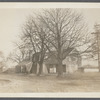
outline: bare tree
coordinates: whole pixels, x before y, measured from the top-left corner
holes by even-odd
[[[30,52],[28,47],[24,45],[26,44],[23,42],[13,42],[13,43],[15,47],[15,50],[14,48],[13,52],[10,53],[7,59],[12,60],[14,62],[19,63],[24,60],[27,59],[27,60],[30,59]]]
[[[49,30],[50,31],[46,34],[48,34],[48,38],[47,36],[46,41],[50,43],[53,47],[54,48],[50,48],[47,46],[50,52],[51,49],[56,51],[55,57],[57,58],[58,62],[58,76],[62,76],[63,72],[62,65],[62,61],[76,48],[82,47],[82,46],[86,45],[89,41],[88,32],[87,34],[87,29],[83,21],[83,19],[82,15],[76,12],[72,9],[44,9],[43,13],[40,15],[38,15],[38,17],[40,20],[43,26]],[[68,53],[65,53],[66,52]]]
[[[43,72],[42,71],[43,63],[46,51],[47,51],[45,44],[46,42],[45,43],[46,38],[46,34],[48,31],[41,23],[40,21],[32,16],[30,16],[28,20],[27,19],[26,24],[23,25],[23,32],[21,37],[22,39],[26,44],[27,46],[27,44],[31,46],[29,47],[32,48],[33,52],[35,55],[36,56],[40,55],[38,56],[40,57],[39,60],[39,67],[40,65],[39,70],[38,76],[39,75]],[[31,71],[36,70],[36,68],[35,70],[33,65]]]
[[[87,28],[84,23],[82,14],[77,13],[75,10],[66,8],[68,9],[63,8],[65,9],[45,9],[35,16],[36,17],[30,16],[29,18],[23,26],[22,29],[22,33],[21,37],[20,37],[24,44],[24,48],[28,48],[29,52],[31,49],[35,54],[39,53],[40,54],[39,65],[40,65],[39,72],[38,74],[40,75],[42,71],[43,64],[45,56],[47,50],[51,53],[53,53],[58,61],[58,76],[62,76],[63,74],[62,61],[73,52],[74,49],[81,48],[87,45],[87,48],[79,54],[86,52],[89,48],[89,44],[88,44],[90,41],[88,32]],[[55,53],[53,52],[51,51],[55,51]]]
[[[13,62],[20,63],[23,59],[23,54],[18,50],[20,49],[16,49],[16,50],[13,51],[15,52],[11,52],[8,56],[7,59],[12,61]]]
[[[100,24],[95,24],[94,26],[95,32],[91,33],[94,35],[94,40],[93,38],[94,45],[92,47],[92,54],[96,61],[97,60],[98,60],[98,64],[99,70],[100,72]]]

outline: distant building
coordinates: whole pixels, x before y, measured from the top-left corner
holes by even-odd
[[[62,63],[63,63],[62,67],[63,65],[63,73],[72,73],[76,71],[76,69],[77,71],[80,66],[81,68],[81,59],[82,59],[79,53],[75,48],[70,55],[66,57],[65,58]],[[46,67],[47,66],[49,74],[50,73],[57,73],[58,72],[57,68],[58,70],[58,62],[54,55],[52,54],[51,56],[50,54],[47,60],[45,60]]]
[[[88,65],[84,65],[86,66],[83,66],[80,68],[79,69],[80,72],[99,72],[99,68],[94,66]]]
[[[15,71],[17,73],[30,73],[30,71],[32,67],[32,61],[28,60],[25,60],[21,62],[17,65],[16,64]],[[42,72],[43,74],[47,74],[48,73],[47,70],[47,66],[46,68],[45,64],[43,64],[43,68]],[[37,74],[39,70],[39,65],[37,63]]]
[[[30,70],[32,66],[32,62],[29,60],[24,60],[21,62],[17,65],[16,64],[15,71],[17,73],[28,73]]]
[[[62,64],[63,68],[63,72],[66,73],[72,73],[76,71],[76,69],[77,71],[80,66],[81,68],[81,57],[79,53],[75,48],[73,51],[69,56],[65,57],[65,59],[63,61],[63,66]],[[42,70],[44,74],[47,73],[45,74],[50,73],[57,73],[58,71],[58,62],[54,54],[52,54],[48,53],[47,55],[47,59],[44,61],[43,66],[43,70]],[[24,60],[17,65],[16,68],[16,72],[20,72],[23,73],[28,72],[29,73],[32,67],[32,61],[29,59],[25,59],[27,60]],[[39,65],[37,65],[37,74],[39,70]]]

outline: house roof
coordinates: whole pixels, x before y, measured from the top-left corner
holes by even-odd
[[[45,60],[45,64],[58,64],[58,63],[57,59],[53,58],[49,58]]]
[[[54,52],[50,54],[49,52],[48,54],[49,56],[45,61],[46,64],[58,64],[58,62],[54,54],[57,52],[53,51]],[[69,51],[71,50],[71,52],[69,56],[79,57],[76,55],[79,55],[79,53],[77,49],[70,48],[69,50],[68,48],[68,52],[67,50],[63,50],[65,51],[64,56],[68,55],[66,54],[70,52]],[[66,58],[66,57],[65,56],[65,58]]]

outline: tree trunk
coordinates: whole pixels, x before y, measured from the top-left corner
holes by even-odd
[[[63,76],[63,72],[62,59],[62,55],[60,42],[60,38],[58,36],[58,41],[59,39],[58,44],[58,54],[57,58],[58,62],[58,77],[62,77]]]
[[[48,73],[50,73],[50,69],[49,65],[47,65],[47,69]]]
[[[39,77],[42,73],[43,67],[43,63],[41,64],[39,64],[39,70],[38,75]]]
[[[43,62],[42,60],[39,64],[39,69],[38,76],[40,76],[42,74],[43,70]]]
[[[39,65],[39,69],[38,76],[40,76],[41,75],[43,71],[43,67],[44,55],[44,54],[43,50],[44,46],[42,42],[42,50],[40,56]]]
[[[62,60],[59,59],[58,62],[58,76],[56,77],[62,77],[63,75],[63,69],[62,64]]]
[[[32,66],[32,67],[30,71],[30,73],[38,74],[37,73],[37,63],[33,63]]]

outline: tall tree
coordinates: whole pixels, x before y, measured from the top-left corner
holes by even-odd
[[[53,48],[50,48],[47,46],[49,48],[49,52],[51,49],[57,52],[56,53],[55,55],[58,61],[58,76],[62,76],[63,72],[62,66],[62,62],[75,48],[82,47],[82,46],[87,44],[89,41],[89,39],[87,29],[83,21],[83,19],[82,15],[76,12],[72,9],[68,9],[64,8],[65,9],[60,9],[56,8],[58,9],[44,9],[43,13],[39,15],[38,16],[38,17],[40,20],[42,24],[45,28],[49,30],[50,31],[46,34],[48,34],[48,38],[47,36],[46,41],[50,43],[51,44]],[[66,52],[68,53],[65,53]]]
[[[95,24],[94,26],[95,32],[91,33],[94,34],[94,40],[93,38],[94,45],[92,47],[92,52],[94,59],[96,56],[97,59],[95,60],[98,60],[98,64],[99,70],[100,72],[100,24]]]
[[[41,23],[38,19],[32,16],[30,16],[28,20],[27,19],[26,24],[24,24],[23,28],[23,32],[21,37],[24,42],[26,42],[26,44],[30,45],[30,46],[35,54],[35,56],[38,56],[39,55],[40,56],[39,61],[39,67],[40,65],[39,70],[38,76],[39,75],[43,72],[42,71],[43,63],[46,51],[47,51],[45,44],[46,43],[45,38],[46,40],[46,34],[48,31]],[[35,66],[32,66],[32,69],[35,69],[33,67]],[[36,55],[37,53],[38,55]]]

